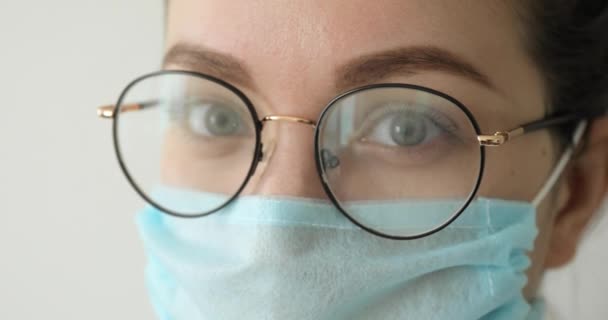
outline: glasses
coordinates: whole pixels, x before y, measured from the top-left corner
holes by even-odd
[[[484,172],[485,148],[500,146],[529,132],[587,119],[589,115],[573,114],[559,115],[528,123],[511,130],[482,135],[473,114],[461,103],[447,94],[417,85],[393,83],[376,84],[353,89],[334,98],[325,108],[317,121],[284,115],[267,115],[260,118],[249,98],[233,85],[212,76],[188,71],[164,70],[139,77],[126,87],[115,105],[98,108],[98,116],[113,120],[113,142],[121,169],[136,192],[151,205],[168,214],[180,217],[201,217],[214,213],[228,205],[252,182],[261,161],[268,157],[277,141],[285,138],[267,124],[274,121],[284,121],[304,124],[314,129],[314,159],[320,181],[329,199],[342,214],[356,225],[378,236],[400,240],[421,238],[441,230],[457,219],[475,198]]]

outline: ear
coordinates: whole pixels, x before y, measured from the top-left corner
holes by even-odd
[[[598,210],[608,193],[608,116],[594,121],[591,125],[588,134],[587,144],[582,153],[574,159],[564,174],[562,191],[558,196],[558,211],[553,223],[552,233],[549,242],[549,248],[545,262],[545,268],[555,268],[565,265],[573,259],[577,250],[578,244],[589,222],[594,214],[599,214]]]

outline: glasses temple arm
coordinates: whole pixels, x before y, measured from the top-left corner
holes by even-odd
[[[555,116],[535,121],[522,125],[521,127],[525,133],[527,133],[543,129],[575,122],[587,119],[590,116],[574,113],[562,115],[558,116]]]
[[[552,127],[594,118],[604,115],[598,111],[597,113],[571,113],[553,116],[546,118],[530,122],[508,131],[501,131],[497,132],[492,135],[479,135],[478,138],[480,145],[485,146],[499,146],[515,138],[528,133]]]

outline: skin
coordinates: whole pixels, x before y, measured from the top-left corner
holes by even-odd
[[[521,35],[522,26],[518,17],[508,3],[497,1],[350,0],[260,1],[173,0],[169,3],[166,50],[183,43],[208,48],[240,60],[250,72],[252,85],[238,87],[252,100],[260,117],[271,114],[296,116],[316,120],[325,105],[346,88],[335,87],[336,70],[348,61],[383,50],[412,46],[433,46],[445,49],[467,61],[487,77],[492,84],[492,89],[460,75],[439,70],[423,70],[391,76],[376,82],[398,82],[426,86],[449,94],[470,108],[483,132],[489,134],[514,127],[543,117],[547,103],[544,78],[526,50]],[[586,146],[569,165],[556,186],[539,207],[537,221],[539,232],[534,249],[530,254],[532,265],[528,271],[529,281],[524,291],[526,298],[534,297],[545,270],[565,265],[575,256],[577,245],[590,219],[597,211],[608,190],[608,119],[598,119],[591,125]],[[312,130],[309,126],[278,122],[269,124],[263,129],[268,142],[263,161],[244,192],[249,194],[278,195],[323,199],[327,198],[319,181],[313,159]],[[545,181],[559,155],[554,139],[544,130],[513,140],[499,148],[488,149],[485,174],[479,195],[497,198],[531,201]],[[190,65],[171,61],[166,68],[193,69]],[[165,167],[180,167],[166,159]],[[213,70],[193,70],[209,73]],[[179,176],[179,171],[168,175]]]

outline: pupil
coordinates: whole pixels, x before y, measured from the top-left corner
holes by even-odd
[[[214,107],[207,112],[206,121],[206,125],[210,133],[216,135],[228,135],[236,133],[239,125],[238,120],[238,116],[233,112],[221,107]]]
[[[425,140],[427,129],[424,120],[422,117],[410,114],[402,114],[393,119],[390,127],[391,133],[391,137],[396,144],[403,146],[410,146],[419,144]]]

